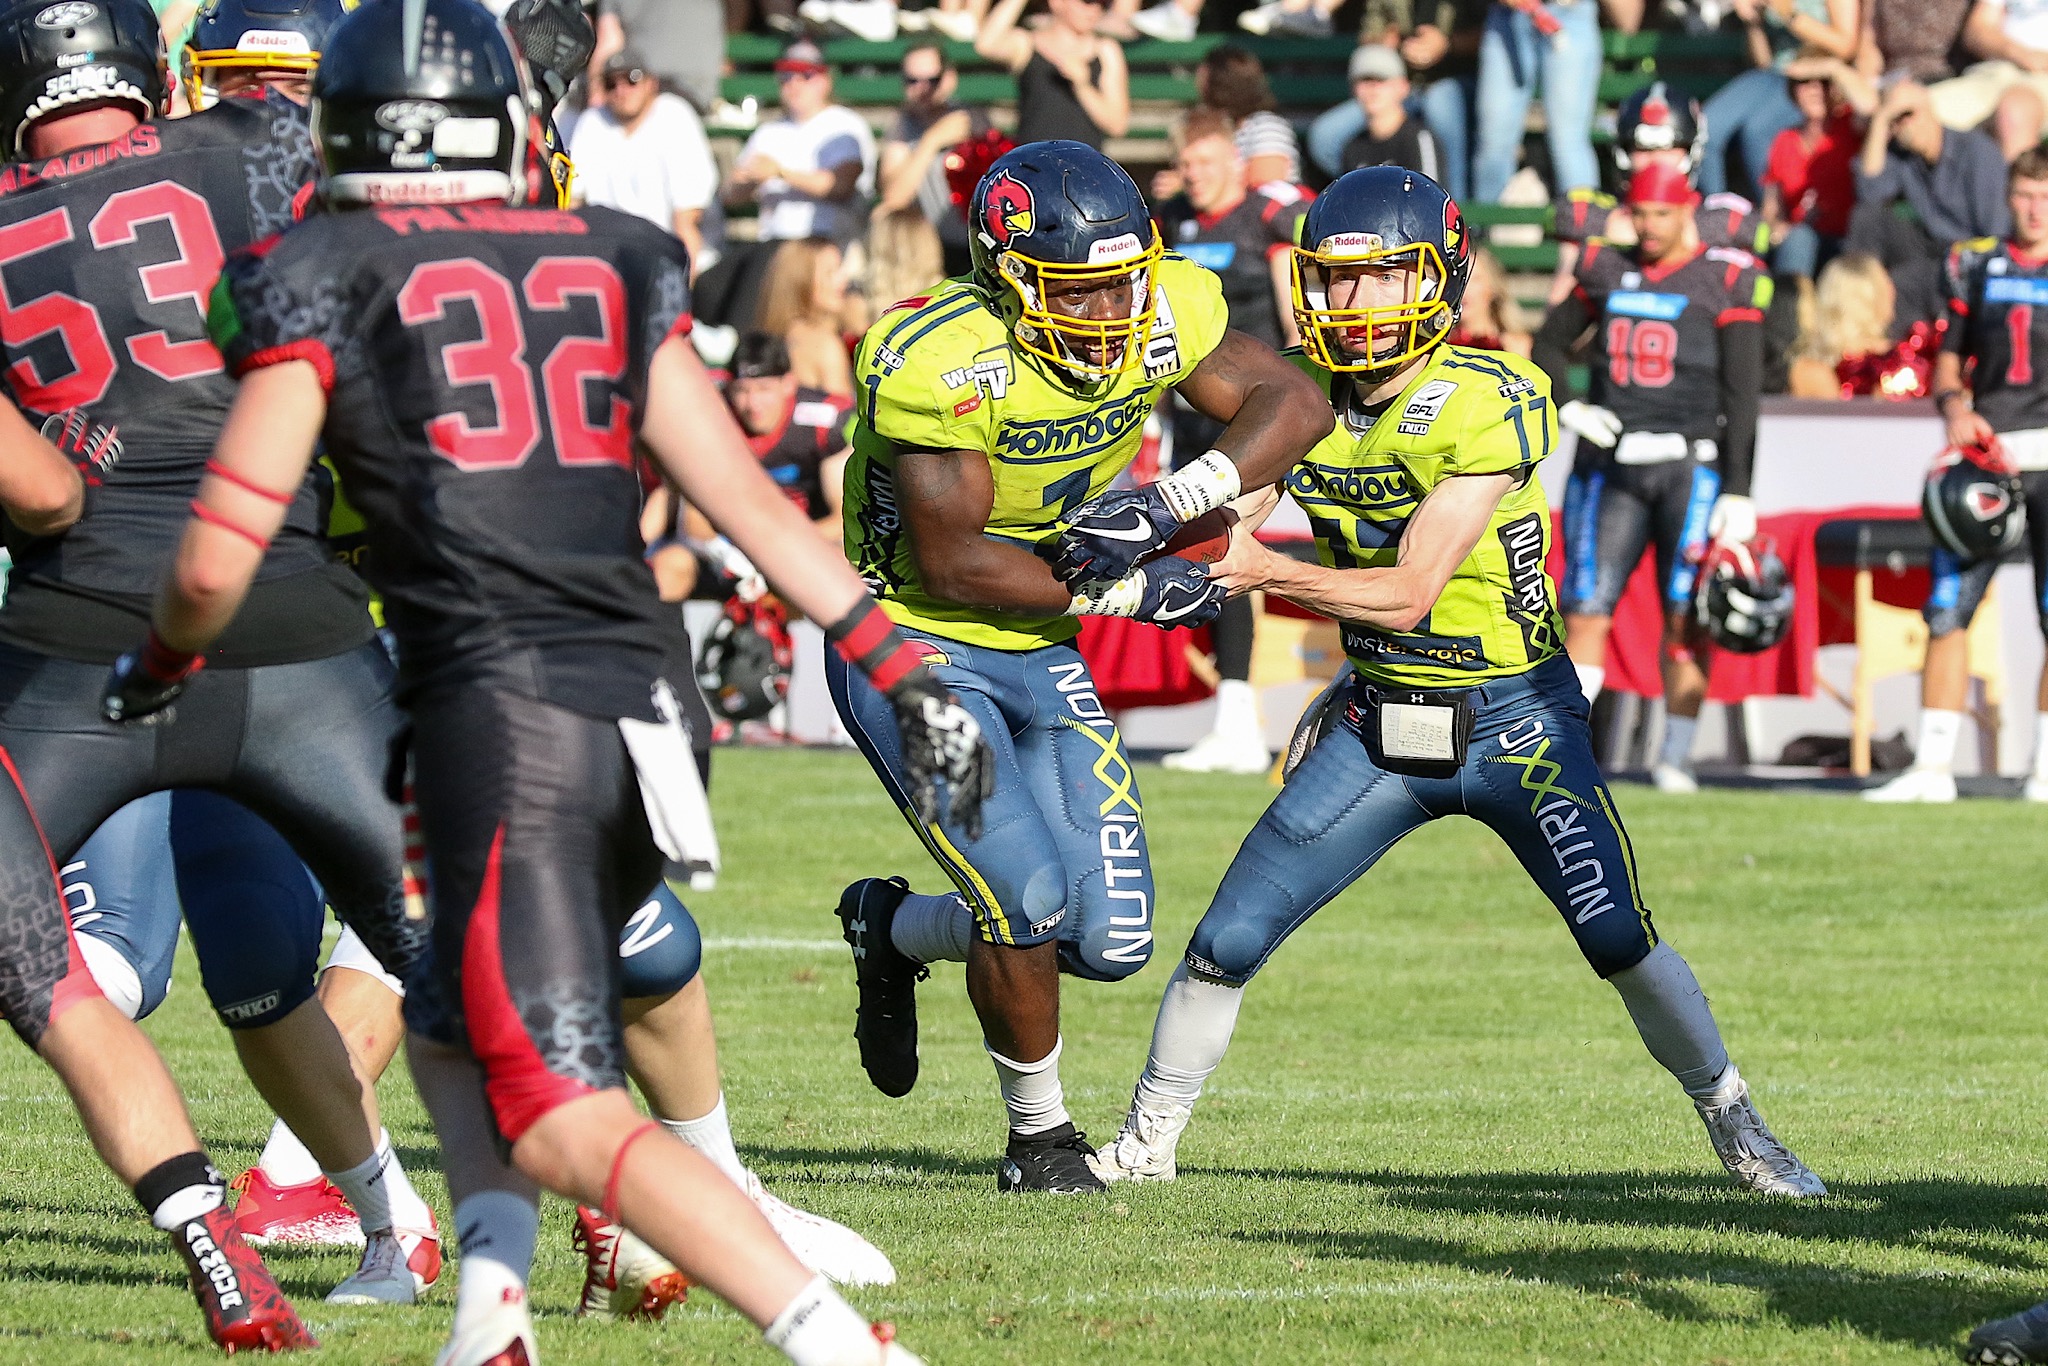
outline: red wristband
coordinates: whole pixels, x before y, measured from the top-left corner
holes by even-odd
[[[893,692],[917,670],[925,667],[926,653],[924,647],[906,638],[872,598],[864,598],[845,618],[827,628],[826,634],[845,659],[861,670],[876,688],[885,693]]]
[[[153,626],[139,654],[137,668],[153,680],[163,683],[179,682],[199,671],[204,665],[204,657],[198,653],[173,650],[162,642]]]

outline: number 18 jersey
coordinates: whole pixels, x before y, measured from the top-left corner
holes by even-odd
[[[634,452],[654,351],[690,326],[687,254],[676,238],[640,220],[602,207],[568,211],[470,205],[356,210],[317,216],[227,262],[213,314],[217,339],[235,374],[288,360],[311,363],[329,394],[324,441],[368,530],[363,566],[399,642],[402,677],[409,690],[451,682],[480,682],[594,717],[653,717],[649,692],[677,635],[675,613],[659,601],[637,525],[642,499]]]

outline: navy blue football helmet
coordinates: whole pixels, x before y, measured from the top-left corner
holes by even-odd
[[[1140,365],[1156,309],[1151,274],[1162,252],[1149,209],[1133,180],[1115,162],[1082,143],[1056,140],[1025,144],[999,157],[980,180],[969,205],[971,276],[1003,313],[1018,347],[1087,382],[1105,379]],[[1049,292],[1075,299],[1079,310],[1069,313],[1050,304]],[[1092,316],[1107,299],[1116,316]]]
[[[118,101],[127,104],[145,122],[163,115],[168,101],[161,32],[147,0],[19,0],[0,11],[0,136],[8,159],[23,155],[26,131],[35,120],[62,114],[73,106]]]
[[[1613,153],[1616,165],[1624,174],[1636,170],[1645,153],[1678,152],[1678,166],[1689,178],[1703,162],[1707,127],[1704,113],[1697,99],[1658,79],[1632,95],[1619,107]]]
[[[546,181],[545,140],[527,81],[526,63],[495,16],[474,0],[368,0],[334,28],[315,74],[310,122],[326,201],[337,204],[451,203],[495,200],[517,205],[535,203]]]
[[[1327,369],[1385,376],[1437,346],[1453,329],[1472,270],[1473,248],[1470,231],[1446,190],[1425,175],[1398,167],[1379,166],[1356,169],[1339,178],[1309,205],[1293,255],[1292,288],[1294,310],[1305,354]],[[1407,287],[1400,302],[1359,305],[1358,271],[1406,267]],[[1331,279],[1349,275],[1358,291],[1338,307],[1331,303]]]
[[[182,55],[182,74],[191,108],[203,109],[218,99],[218,74],[228,70],[301,73],[310,77],[332,30],[346,12],[355,8],[358,0],[210,0],[199,12]]]

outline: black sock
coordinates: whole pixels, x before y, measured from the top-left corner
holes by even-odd
[[[204,1215],[225,1201],[225,1182],[202,1151],[195,1150],[169,1159],[152,1169],[136,1182],[134,1190],[137,1199],[156,1227],[167,1231]]]

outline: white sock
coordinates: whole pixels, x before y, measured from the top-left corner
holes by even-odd
[[[1216,687],[1213,731],[1218,734],[1262,736],[1258,713],[1256,692],[1248,681],[1222,678]]]
[[[1660,758],[1663,763],[1682,768],[1689,764],[1698,722],[1697,717],[1686,717],[1667,714]]]
[[[1176,1106],[1192,1106],[1226,1053],[1243,996],[1243,988],[1191,978],[1184,962],[1176,966],[1165,989],[1146,1065],[1137,1084],[1136,1103],[1155,1110]]]
[[[378,1154],[387,1159],[384,1184],[394,1226],[400,1229],[426,1231],[435,1226],[430,1208],[412,1185],[402,1165],[396,1157],[388,1131],[379,1129]]]
[[[1947,772],[1952,769],[1955,751],[1964,714],[1959,711],[1923,709],[1920,720],[1918,744],[1914,767]]]
[[[1659,943],[1642,961],[1608,978],[1621,996],[1651,1056],[1670,1071],[1689,1095],[1700,1100],[1711,1096],[1722,1086],[1731,1065],[1710,1007],[1688,963],[1667,944]]]
[[[763,1340],[798,1366],[875,1366],[881,1354],[869,1323],[821,1276],[812,1278],[763,1331]]]
[[[151,1212],[151,1221],[154,1227],[163,1231],[174,1231],[193,1220],[200,1218],[222,1205],[225,1200],[226,1190],[224,1186],[207,1183],[185,1186],[167,1197]]]
[[[318,1162],[283,1121],[277,1120],[259,1159],[259,1167],[274,1186],[302,1185],[319,1179],[322,1173]]]
[[[1604,684],[1605,671],[1604,666],[1576,664],[1574,666],[1582,690],[1589,703],[1596,700]]]
[[[721,1091],[717,1104],[704,1116],[691,1120],[660,1119],[663,1127],[711,1161],[736,1184],[743,1185],[746,1170],[736,1151],[729,1126],[727,1106]]]
[[[912,894],[905,897],[897,909],[891,923],[890,941],[898,951],[920,963],[939,961],[965,962],[974,933],[973,915],[960,895],[950,893],[941,895]]]
[[[386,1232],[393,1227],[391,1204],[386,1178],[387,1172],[397,1164],[388,1146],[381,1143],[369,1158],[346,1170],[326,1172],[327,1177],[339,1188],[354,1210],[365,1233]]]
[[[1063,1048],[1063,1037],[1044,1058],[1031,1062],[1018,1062],[987,1049],[996,1069],[1000,1088],[1010,1117],[1011,1132],[1021,1135],[1041,1133],[1070,1122],[1058,1073],[1058,1060]]]
[[[2037,779],[2048,779],[2048,711],[2037,714],[2036,746],[2032,774]]]
[[[460,1249],[456,1326],[458,1331],[505,1301],[509,1291],[523,1296],[531,1269],[539,1222],[537,1203],[511,1191],[493,1189],[472,1194],[456,1205],[455,1217]]]

